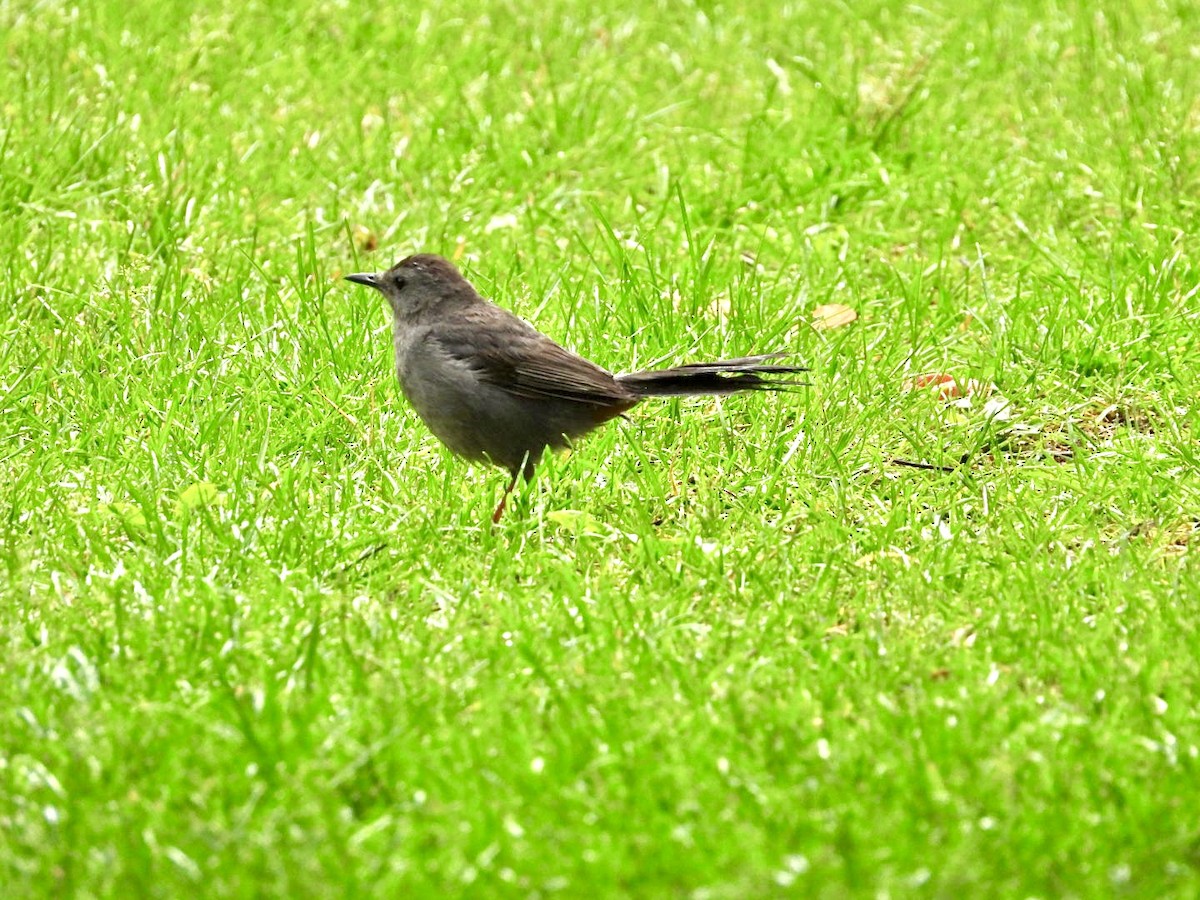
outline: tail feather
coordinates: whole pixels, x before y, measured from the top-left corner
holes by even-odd
[[[748,390],[769,391],[784,391],[808,384],[797,379],[798,375],[808,371],[806,367],[772,363],[767,361],[784,358],[789,354],[774,353],[703,363],[687,364],[668,369],[646,371],[617,375],[616,379],[622,385],[641,397],[663,396],[724,395]]]

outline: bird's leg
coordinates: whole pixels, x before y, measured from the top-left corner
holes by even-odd
[[[494,512],[492,519],[493,525],[498,524],[505,510],[508,497],[513,491],[523,470],[526,481],[531,481],[533,474],[535,461],[527,450],[520,463],[511,470],[512,477],[505,490],[500,502]]]
[[[515,488],[519,474],[519,468],[514,473],[503,494],[501,499],[494,512],[492,518],[493,525],[498,525],[505,510],[507,501],[509,495]]]

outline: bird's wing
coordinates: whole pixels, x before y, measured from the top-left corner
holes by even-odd
[[[484,381],[517,396],[533,399],[554,399],[583,403],[602,408],[617,406],[628,408],[639,398],[619,384],[611,373],[597,365],[565,349],[521,320],[498,307],[476,305],[466,314],[451,321],[442,320],[430,333],[429,338],[437,343],[443,352],[467,365]]]

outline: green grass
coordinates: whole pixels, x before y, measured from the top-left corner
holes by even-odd
[[[1200,126],[1197,8],[1186,2],[953,4],[659,3],[599,14],[578,0],[384,8],[337,2],[0,2],[0,875],[4,896],[240,896],[1195,896],[1200,893],[1200,637],[1197,622]],[[543,468],[497,529],[487,522],[505,477],[449,458],[402,401],[391,370],[389,323],[379,297],[339,279],[421,250],[455,256],[479,288],[565,343],[616,370],[789,348],[814,369],[804,394],[647,404]],[[922,372],[993,383],[1009,404],[1006,420],[904,386]],[[853,325],[817,332],[810,313],[823,302],[855,308]],[[946,473],[892,466],[893,457],[950,466]]]

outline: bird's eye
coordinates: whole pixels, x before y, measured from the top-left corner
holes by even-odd
[[[402,276],[398,275],[393,278],[394,289],[398,291],[403,290],[408,280]]]

